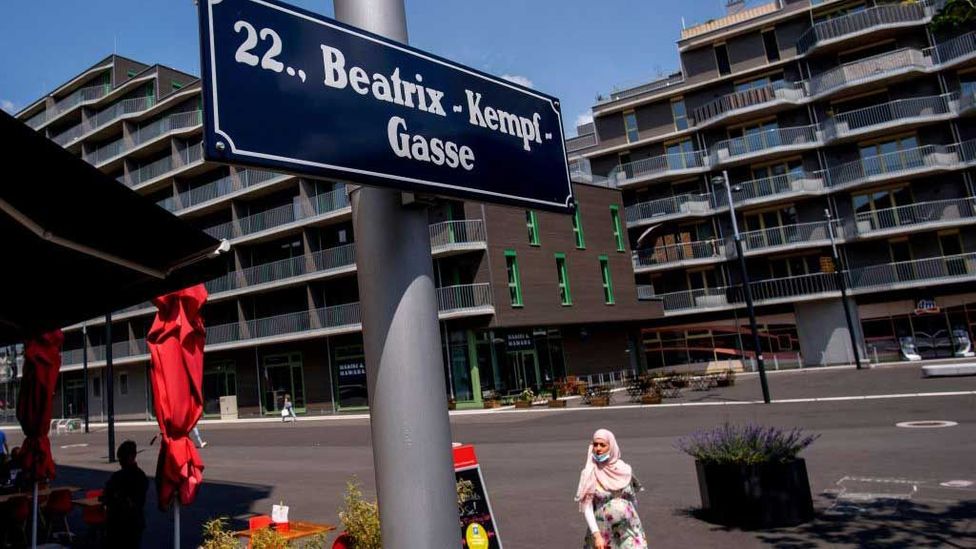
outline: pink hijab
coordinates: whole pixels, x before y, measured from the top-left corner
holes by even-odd
[[[581,511],[585,508],[587,499],[593,495],[598,486],[609,491],[621,490],[631,483],[632,477],[632,467],[620,459],[621,453],[613,433],[605,429],[599,429],[594,433],[592,440],[602,439],[609,445],[609,459],[601,464],[596,462],[593,458],[592,443],[587,446],[586,460],[581,473],[575,500],[579,502]]]

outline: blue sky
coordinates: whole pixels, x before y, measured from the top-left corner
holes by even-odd
[[[635,84],[678,68],[676,44],[683,16],[689,25],[722,15],[724,0],[405,0],[411,45],[493,74],[523,77],[532,87],[561,98],[567,135],[574,135],[577,116],[588,113],[596,95],[609,91],[616,85]],[[0,107],[12,112],[21,109],[41,95],[112,52],[148,63],[156,62],[199,75],[199,61],[196,13],[193,0],[5,0],[0,26],[0,41],[5,53],[0,58]],[[292,4],[332,16],[332,0],[290,0]]]

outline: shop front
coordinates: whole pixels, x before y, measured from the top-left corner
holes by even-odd
[[[935,359],[966,358],[974,356],[972,341],[976,319],[976,301],[949,296],[945,297],[922,297],[909,303],[901,302],[883,307],[877,305],[861,307],[863,331],[869,359],[874,362],[917,361]]]

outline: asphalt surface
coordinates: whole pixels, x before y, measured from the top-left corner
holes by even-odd
[[[615,431],[624,455],[646,488],[638,508],[653,547],[976,547],[976,377],[921,379],[916,367],[860,371],[843,370],[786,372],[769,375],[773,400],[898,395],[894,397],[752,404],[760,396],[756,376],[741,376],[734,387],[703,392],[687,391],[670,406],[629,407],[618,392],[620,405],[605,409],[503,411],[452,415],[453,439],[476,446],[505,548],[580,547],[586,527],[572,499],[589,436],[603,426]],[[250,513],[269,513],[272,503],[288,503],[293,518],[335,523],[346,481],[357,476],[368,494],[374,494],[369,425],[365,419],[330,418],[283,425],[279,423],[202,424],[206,480],[196,504],[183,510],[183,547],[196,547],[202,521],[213,516],[230,516],[239,527]],[[700,502],[693,461],[675,448],[678,437],[728,421],[802,427],[822,435],[805,453],[818,516],[814,522],[794,528],[754,532],[727,529],[696,519],[695,510]],[[51,438],[61,483],[99,487],[114,468],[106,462],[106,436],[101,427],[91,434],[62,435]],[[172,547],[172,519],[149,505],[144,547]],[[141,447],[140,464],[151,475],[155,464],[155,449],[147,446],[156,429],[121,425],[116,440],[134,439]],[[900,421],[951,420],[959,425],[943,428],[907,429],[894,426]],[[8,431],[12,446],[21,437]],[[72,521],[83,531],[77,516]]]

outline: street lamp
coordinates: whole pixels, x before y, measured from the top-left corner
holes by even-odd
[[[862,369],[860,354],[849,303],[847,297],[846,280],[844,276],[835,240],[830,210],[827,208],[824,210],[827,221],[829,238],[830,238],[834,268],[838,281],[848,329],[852,347],[855,363],[858,370]]]
[[[732,193],[732,186],[727,171],[723,169],[722,176],[714,176],[711,181],[714,187],[720,185],[725,187],[733,231],[733,237],[738,259],[743,288],[749,319],[764,403],[770,403],[770,399],[761,344],[758,332],[753,302],[752,292],[741,241],[741,236],[738,229]]]

